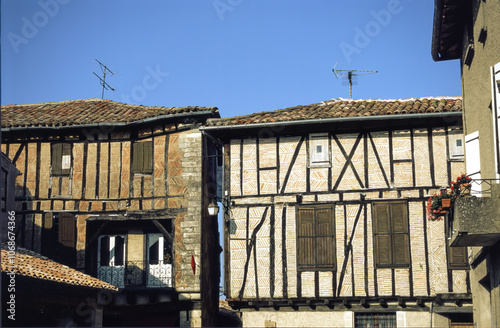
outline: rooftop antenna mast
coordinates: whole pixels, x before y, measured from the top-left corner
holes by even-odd
[[[104,90],[110,90],[115,91],[109,84],[105,82],[107,72],[111,73],[113,76],[114,74],[106,65],[102,64],[99,60],[95,59],[99,64],[102,72],[103,74],[103,78],[102,78],[94,72],[92,73],[100,80],[100,84],[101,84],[103,88],[102,91],[102,100],[104,97]]]
[[[378,73],[378,71],[366,70],[348,70],[336,69],[334,68],[338,65],[336,63],[334,67],[332,70],[336,78],[338,79],[341,77],[347,80],[349,84],[350,92],[350,99],[352,99],[352,93],[353,77],[356,83],[355,79],[357,76],[371,74]]]

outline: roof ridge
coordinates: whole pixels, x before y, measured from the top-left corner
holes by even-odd
[[[461,96],[427,96],[423,97],[401,98],[394,98],[390,99],[378,98],[357,99],[343,98],[341,97],[337,98],[333,98],[329,100],[323,101],[320,103],[324,103],[330,101],[347,101],[351,102],[370,101],[384,101],[388,102],[393,101],[411,101],[425,99],[460,99],[463,97]]]

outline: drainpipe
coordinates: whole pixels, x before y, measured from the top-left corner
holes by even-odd
[[[432,328],[433,326],[433,309],[434,301],[431,302],[430,313],[430,327]]]

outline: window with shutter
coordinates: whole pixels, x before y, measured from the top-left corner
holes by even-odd
[[[469,269],[468,259],[467,252],[467,247],[450,247],[448,244],[448,260],[449,268],[452,269]]]
[[[330,270],[335,269],[335,251],[334,224],[333,211],[332,207],[318,206],[300,206],[297,210],[298,219],[297,220],[297,236],[298,240],[297,244],[298,264],[299,270]]]
[[[72,148],[72,145],[68,143],[58,143],[52,145],[51,167],[51,171],[52,175],[69,175],[71,171],[72,161],[72,156],[71,152]]]
[[[133,145],[133,173],[144,174],[149,174],[153,173],[153,141],[146,141],[144,142],[135,142]]]
[[[396,202],[381,202],[373,203],[372,208],[373,214],[374,236],[374,243],[375,261],[377,267],[405,267],[409,265],[409,235],[407,211],[407,202],[398,201]]]

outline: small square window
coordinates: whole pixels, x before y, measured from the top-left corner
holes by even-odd
[[[329,138],[328,133],[313,133],[309,135],[309,165],[312,167],[326,167],[330,166],[330,161],[328,148]]]
[[[448,137],[449,139],[449,158],[452,159],[457,159],[459,160],[464,158],[464,151],[463,134],[462,130],[453,130],[455,131],[451,131]]]

